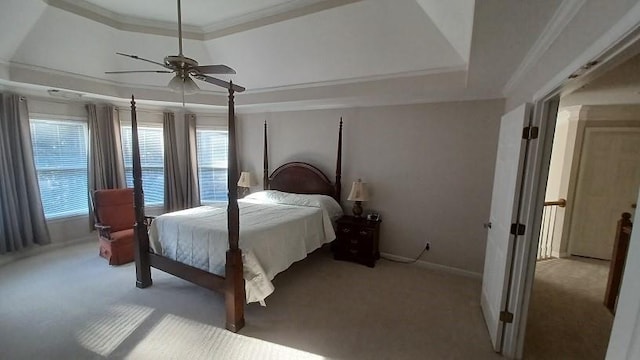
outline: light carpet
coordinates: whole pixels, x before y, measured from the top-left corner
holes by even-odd
[[[92,243],[73,246],[13,262],[0,268],[0,358],[6,359],[354,359],[500,359],[492,350],[479,305],[480,280],[382,260],[373,269],[355,263],[334,261],[327,247],[318,250],[274,279],[276,290],[267,300],[267,308],[252,303],[246,307],[246,325],[237,335],[224,330],[224,297],[158,271],[152,270],[154,285],[146,289],[136,289],[134,264],[110,268],[97,254],[97,245]]]
[[[609,261],[574,257],[566,259],[556,259],[537,262],[534,286],[530,306],[526,334],[524,352],[526,359],[604,359],[613,322],[613,316],[603,304],[609,267]]]

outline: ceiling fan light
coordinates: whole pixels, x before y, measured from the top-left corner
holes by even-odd
[[[180,76],[176,75],[170,81],[168,85],[168,87],[172,90],[176,92],[181,92],[183,89],[183,80]]]
[[[168,85],[169,88],[176,92],[184,92],[184,94],[194,94],[200,90],[196,83],[188,76],[183,78],[176,74],[171,80]]]
[[[186,77],[183,82],[184,90],[185,94],[193,94],[199,91],[200,90],[196,83],[189,77]]]

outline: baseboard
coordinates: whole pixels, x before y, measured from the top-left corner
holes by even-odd
[[[55,243],[41,246],[40,245],[36,245],[32,247],[25,250],[14,253],[5,254],[0,256],[0,267],[10,263],[26,258],[39,255],[53,251],[70,246],[76,245],[81,243],[92,242],[97,242],[97,235],[92,234],[85,237],[80,238],[67,241],[59,243]]]
[[[482,274],[475,272],[462,269],[439,264],[429,262],[421,260],[418,260],[411,264],[414,265],[429,269],[434,270],[445,272],[458,275],[476,279],[482,279]],[[392,260],[403,261],[411,262],[415,259],[408,258],[387,253],[381,253],[381,256]]]

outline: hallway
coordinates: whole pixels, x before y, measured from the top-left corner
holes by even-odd
[[[577,257],[571,257],[564,259],[555,259],[537,262],[535,280],[529,311],[524,352],[524,359],[604,359],[606,352],[614,316],[604,307],[603,302],[609,267],[608,261]]]

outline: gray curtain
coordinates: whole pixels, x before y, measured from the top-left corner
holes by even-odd
[[[90,192],[96,190],[122,188],[126,187],[120,127],[120,122],[115,109],[112,105],[107,105],[97,106],[94,104],[87,104],[86,109],[88,114],[89,146],[88,183]],[[90,205],[90,226],[93,230],[93,209]]]
[[[31,140],[27,101],[17,95],[0,93],[0,180],[0,234],[0,254],[17,251],[35,244],[43,245],[51,242],[45,219],[34,160]]]
[[[200,205],[200,199],[198,179],[197,151],[196,120],[196,114],[185,114],[185,126],[186,160],[185,185],[185,203],[186,207],[194,207]]]
[[[175,121],[175,117],[173,113],[169,112],[164,112],[163,117],[164,156],[164,178],[165,182],[164,191],[164,207],[167,212],[179,210],[188,207],[185,200],[185,194],[181,179]]]

